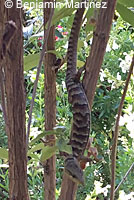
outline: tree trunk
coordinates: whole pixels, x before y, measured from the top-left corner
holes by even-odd
[[[77,184],[72,181],[72,180],[68,178],[68,177],[64,172],[63,177],[61,188],[61,192],[59,200],[75,200],[76,196],[77,188]]]
[[[83,85],[87,96],[90,107],[92,107],[92,105],[96,88],[98,78],[100,70],[105,52],[106,47],[108,40],[112,22],[113,17],[116,3],[116,0],[105,0],[107,8],[101,8],[100,10],[98,19],[95,32],[94,31],[93,42],[91,48],[90,54],[88,58],[86,66],[86,70],[83,81]],[[63,178],[61,190],[60,200],[75,200],[76,196],[77,188],[77,184],[73,183],[64,173]]]
[[[1,0],[0,3],[0,56],[1,54],[2,44],[2,40],[4,31],[5,21],[5,11],[4,0]],[[3,102],[2,104],[2,90],[1,92],[2,89],[1,88],[3,84],[3,81],[1,75],[2,77],[1,69],[2,71],[1,66],[1,57],[0,59],[0,112],[2,110],[3,111],[3,107],[2,106]],[[4,113],[3,112],[3,117],[4,117]]]
[[[103,60],[106,48],[108,41],[112,23],[112,21],[114,14],[116,4],[116,0],[105,0],[107,8],[101,8],[99,14],[95,32],[94,33],[93,40],[89,57],[88,57],[86,66],[86,70],[83,81],[84,88],[90,105],[92,108],[92,105],[96,88],[97,82],[99,75],[100,70]]]
[[[16,0],[12,0],[14,5],[11,9],[6,9],[6,20],[12,20],[15,22],[18,29],[15,34],[10,46],[9,50],[6,56],[5,67],[4,65],[5,81],[6,97],[7,105],[8,133],[8,137],[9,159],[9,198],[17,200],[29,200],[28,194],[27,181],[27,166],[26,145],[26,141],[25,118],[25,107],[24,86],[23,63],[23,51],[22,46],[23,48],[22,28],[21,15],[21,10],[16,7]]]
[[[2,39],[4,26],[5,20],[5,8],[4,4],[5,0],[1,0],[0,3],[0,44],[1,46],[1,41]]]
[[[48,53],[45,56],[45,130],[52,130],[56,124],[56,75],[54,70],[52,70],[53,63],[55,62],[56,56],[52,54]],[[56,161],[56,157],[55,155],[46,161],[44,172],[44,178],[45,196],[45,200],[55,200],[56,177],[56,166],[55,159]],[[47,46],[47,50],[54,50],[55,48],[55,28],[53,27],[51,27],[49,34]],[[50,9],[49,8],[45,8],[47,9],[44,9],[44,16],[45,26],[49,18],[50,13]],[[55,136],[53,135],[45,137],[48,141],[53,140],[55,143]]]

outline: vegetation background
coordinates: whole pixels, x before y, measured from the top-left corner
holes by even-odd
[[[86,186],[79,186],[77,194],[77,199],[82,200],[108,199],[110,191],[110,179],[111,149],[116,117],[129,67],[131,63],[134,47],[134,10],[132,6],[126,5],[126,1],[120,0],[112,24],[112,28],[103,63],[100,73],[92,109],[91,137],[93,138],[92,146],[97,148],[99,157],[103,159],[99,162],[94,162],[86,167],[84,171]],[[64,64],[57,74],[56,83],[57,94],[56,99],[57,112],[56,113],[56,123],[57,129],[52,132],[45,132],[44,127],[44,70],[42,67],[39,79],[32,119],[29,142],[28,159],[28,182],[29,192],[31,199],[43,200],[44,192],[43,168],[41,162],[56,153],[57,157],[56,162],[56,199],[58,199],[60,193],[64,164],[64,160],[60,153],[62,151],[70,151],[67,144],[69,139],[69,132],[71,125],[72,114],[70,105],[68,103],[68,97],[65,82],[66,64]],[[29,8],[24,10],[23,22],[24,52],[24,68],[25,82],[26,104],[26,119],[28,122],[28,116],[33,89],[34,82],[36,78],[37,66],[39,59],[39,52],[41,51],[43,43],[43,11]],[[116,172],[116,187],[120,182],[125,174],[134,161],[134,73],[131,78],[125,100],[120,121],[118,145],[117,165]],[[69,35],[73,20],[73,16],[66,13],[62,14],[54,18],[55,30],[55,40],[56,50],[50,53],[55,54],[59,59],[66,55]],[[9,182],[8,177],[8,169],[7,148],[8,150],[7,136],[5,132],[5,126],[3,118],[2,110],[0,110],[0,195],[0,199],[8,199]],[[92,43],[92,36],[94,27],[87,23],[82,26],[78,46],[78,56],[77,65],[79,69],[83,65],[85,60],[88,55],[89,49]],[[133,168],[117,194],[116,199],[134,199],[134,168]],[[43,150],[44,146],[41,139],[47,134],[52,134],[53,132],[56,136],[56,148],[50,151]],[[93,16],[93,12],[88,14]]]

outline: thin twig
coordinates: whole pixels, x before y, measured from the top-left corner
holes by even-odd
[[[42,51],[41,51],[39,63],[37,69],[36,79],[34,83],[34,86],[32,96],[31,105],[30,103],[29,117],[27,129],[26,139],[27,145],[27,150],[28,148],[28,143],[30,132],[30,128],[32,117],[32,112],[34,104],[34,100],[36,95],[36,91],[39,78],[39,74],[40,74],[41,67],[45,52],[46,52],[47,48],[47,43],[49,32],[50,30],[52,17],[54,12],[54,8],[51,8],[50,19],[49,17],[48,23],[48,27],[46,31],[45,32],[44,42]]]
[[[128,75],[125,86],[121,100],[118,110],[116,122],[114,134],[113,144],[112,148],[111,161],[111,171],[112,175],[111,180],[111,189],[110,200],[113,200],[114,198],[115,182],[115,178],[116,162],[117,146],[118,139],[119,127],[119,123],[122,110],[127,90],[131,75],[133,71],[134,63],[134,54],[132,60],[130,67]]]
[[[121,185],[126,179],[130,172],[134,166],[134,161],[130,167],[121,181],[116,188],[114,192],[114,193],[117,192],[117,191]]]

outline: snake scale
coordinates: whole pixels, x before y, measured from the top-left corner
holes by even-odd
[[[88,142],[90,130],[90,110],[87,98],[85,93],[81,81],[76,78],[77,76],[77,69],[76,65],[77,59],[77,46],[82,19],[85,9],[83,6],[82,8],[78,8],[78,10],[76,11],[72,27],[71,32],[69,39],[68,49],[67,56],[67,62],[66,81],[65,79],[68,95],[68,100],[71,105],[72,105],[73,121],[71,132],[71,137],[72,155],[68,156],[65,161],[65,171],[73,181],[79,183],[83,184],[84,183],[83,172],[79,165],[78,158],[83,155]]]

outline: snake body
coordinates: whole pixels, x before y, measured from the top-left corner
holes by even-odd
[[[73,121],[71,132],[71,140],[72,152],[72,156],[69,156],[65,161],[65,170],[69,175],[76,182],[83,183],[83,173],[79,165],[78,158],[83,155],[89,138],[90,126],[90,110],[87,98],[85,93],[81,81],[76,78],[77,76],[77,69],[76,65],[77,59],[77,46],[80,29],[85,8],[83,7],[84,8],[79,8],[75,14],[70,36],[69,39],[68,49],[67,56],[67,61],[66,82],[65,80],[68,93],[68,100],[71,105],[72,105]]]

